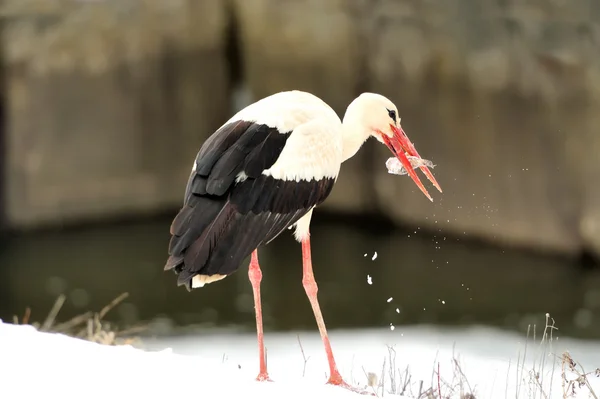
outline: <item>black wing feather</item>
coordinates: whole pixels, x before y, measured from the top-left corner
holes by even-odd
[[[225,125],[205,141],[196,158],[196,171],[191,173],[186,189],[184,205],[174,219],[170,231],[172,236],[169,246],[169,256],[164,270],[173,269],[178,275],[178,284],[191,289],[191,280],[196,274],[211,275],[218,274],[227,275],[236,271],[241,263],[254,249],[271,241],[288,227],[296,222],[312,208],[326,199],[334,184],[335,179],[326,179],[319,181],[283,181],[261,174],[276,162],[290,133],[280,133],[277,129],[251,122],[241,121]],[[248,177],[243,181],[236,184],[236,178],[241,171]]]

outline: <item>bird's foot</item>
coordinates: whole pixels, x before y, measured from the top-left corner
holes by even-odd
[[[353,386],[345,382],[339,374],[335,375],[334,373],[328,380],[327,384],[337,386],[359,394],[364,395],[376,396],[374,392],[366,390],[365,389]]]
[[[256,378],[257,381],[263,381],[272,382],[272,381],[269,376],[267,372],[265,371],[261,372],[260,372]]]

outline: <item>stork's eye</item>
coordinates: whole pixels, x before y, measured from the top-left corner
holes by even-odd
[[[388,111],[388,113],[390,117],[394,122],[395,124],[397,121],[397,117],[396,112],[395,110],[391,110],[387,109]]]

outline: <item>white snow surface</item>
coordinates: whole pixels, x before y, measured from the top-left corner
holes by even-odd
[[[325,385],[327,365],[321,341],[317,331],[294,333],[265,333],[269,372],[274,382],[258,382],[254,380],[258,367],[255,335],[229,332],[212,333],[178,338],[145,340],[145,351],[128,346],[107,346],[52,333],[39,332],[31,326],[0,323],[0,381],[2,385],[2,398],[98,398],[123,399],[152,397],[233,398],[311,398],[322,397],[330,399],[366,397],[340,388]],[[476,327],[463,329],[399,326],[393,332],[388,328],[374,330],[332,331],[330,336],[340,371],[348,383],[365,387],[368,372],[381,376],[384,359],[389,367],[388,346],[393,345],[396,352],[396,367],[403,371],[408,364],[411,382],[404,396],[393,396],[386,392],[384,397],[416,397],[421,379],[424,389],[432,386],[432,371],[440,366],[442,397],[460,398],[460,390],[450,388],[455,371],[452,359],[457,359],[476,398],[545,397],[529,382],[528,373],[534,361],[538,364],[544,357],[539,342],[528,341],[526,369],[517,368],[517,358],[523,359],[524,337],[490,328]],[[553,343],[552,352],[559,355],[566,350],[589,372],[600,366],[600,343],[561,338]],[[550,392],[550,377],[555,356],[547,354],[540,382],[548,398],[562,398],[560,361],[556,366]],[[588,380],[596,393],[600,395],[600,377],[589,376]],[[576,388],[578,398],[592,397],[587,388]],[[385,384],[389,384],[389,374],[386,370]],[[308,362],[304,361],[299,340]],[[437,389],[437,378],[433,377],[433,385]]]

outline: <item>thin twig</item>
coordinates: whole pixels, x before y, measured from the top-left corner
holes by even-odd
[[[396,374],[397,370],[396,365],[396,352],[393,347],[388,345],[389,367],[389,373],[391,389],[390,393],[394,396],[397,392],[399,385],[396,381]],[[383,371],[382,373],[382,384],[384,384]],[[401,380],[401,374],[398,374]],[[400,384],[402,383],[400,380]],[[385,367],[385,361],[384,364]]]
[[[533,369],[533,374],[534,374],[531,379],[534,381],[536,386],[539,387],[540,391],[540,395],[544,397],[546,399],[548,398],[543,390],[543,387],[541,383],[534,370]]]
[[[588,388],[589,394],[595,399],[599,399],[595,392],[593,388],[589,382],[587,377],[590,375],[600,375],[597,370],[589,373],[586,373],[582,365],[580,364],[581,371],[578,370],[577,365],[568,352],[564,352],[562,356],[562,366],[563,370],[562,374],[563,378],[563,396],[566,397],[566,392],[571,388],[573,395],[575,394],[575,386],[576,382],[579,387],[584,385]],[[570,380],[566,377],[565,364],[572,373],[576,374],[577,378]],[[565,391],[564,384],[566,382],[568,382],[567,388]]]
[[[99,320],[103,319],[106,314],[112,309],[129,296],[129,292],[124,292],[112,301],[101,310],[98,314],[98,318]]]
[[[147,325],[140,325],[138,326],[134,326],[120,331],[116,331],[115,334],[120,337],[142,332],[148,330],[149,326]]]
[[[440,362],[438,360],[439,354],[439,350],[437,350],[436,353],[436,355],[434,359],[431,376],[430,386],[432,387],[436,386],[435,385],[436,364]]]
[[[589,382],[587,376],[595,373],[596,372],[586,373],[585,370],[581,364],[580,364],[579,368],[580,367],[582,371],[582,373],[577,372],[576,370],[576,374],[578,374],[579,378],[583,380],[589,391],[589,392],[594,399],[598,399],[598,398],[593,388]]]
[[[549,350],[552,354],[553,348],[553,331],[558,328],[555,327],[555,322],[553,318],[551,318],[549,313],[546,313],[546,327],[550,329],[549,348]],[[555,361],[553,362],[552,363],[552,370],[550,378],[550,385],[548,395],[550,397],[552,397],[552,390],[554,378],[554,376],[556,368],[556,361]],[[552,324],[550,325],[549,326],[548,320],[552,320]],[[546,332],[545,330],[545,334],[546,336]]]
[[[68,331],[77,326],[84,323],[93,316],[93,312],[90,311],[74,317],[70,320],[66,322],[56,325],[52,330],[60,333]]]
[[[459,363],[456,359],[457,358],[453,358],[453,359],[455,366],[458,370],[461,376],[461,383],[464,379],[465,384],[466,383],[470,393],[473,394],[473,390],[470,384]]]
[[[351,361],[350,376],[351,381],[352,381],[355,385],[356,381],[353,374],[354,370],[354,366],[355,356],[353,353]]]
[[[565,365],[565,361],[561,362],[561,385],[563,393],[563,397],[566,397],[566,388],[565,384],[567,380],[566,376]]]
[[[509,359],[507,371],[506,381],[505,388],[505,399],[509,398],[508,397],[509,376],[510,374],[511,360]]]
[[[376,386],[371,386],[369,383],[368,385],[372,390],[375,396],[378,397],[379,397],[376,389]],[[363,372],[367,381],[369,381],[369,375],[364,368],[363,366],[362,368]]]
[[[381,377],[381,396],[383,397],[385,394],[385,374],[386,358],[384,357],[382,366]],[[393,388],[395,384],[395,381],[393,377],[390,378],[392,389],[392,393],[394,393],[395,389]],[[390,370],[392,370],[391,361],[390,362]],[[377,384],[372,384],[375,385]]]
[[[52,326],[55,320],[57,315],[62,307],[66,299],[65,295],[61,294],[56,300],[47,317],[39,330],[44,331],[48,331]]]
[[[21,324],[28,324],[31,314],[31,309],[30,307],[26,307],[25,312],[23,316]]]
[[[407,366],[405,370],[404,377],[404,382],[402,387],[402,391],[400,393],[401,396],[405,396],[404,395],[410,383],[411,379],[412,376],[409,373],[409,366]]]
[[[310,356],[307,358],[304,351],[303,346],[300,339],[299,335],[297,335],[297,339],[300,347],[300,349],[303,359],[304,362],[303,367],[302,377],[305,377],[305,374],[308,360],[310,359]]]
[[[440,364],[438,361],[437,366],[437,376],[438,390],[439,398],[442,399],[441,388],[440,377]]]

